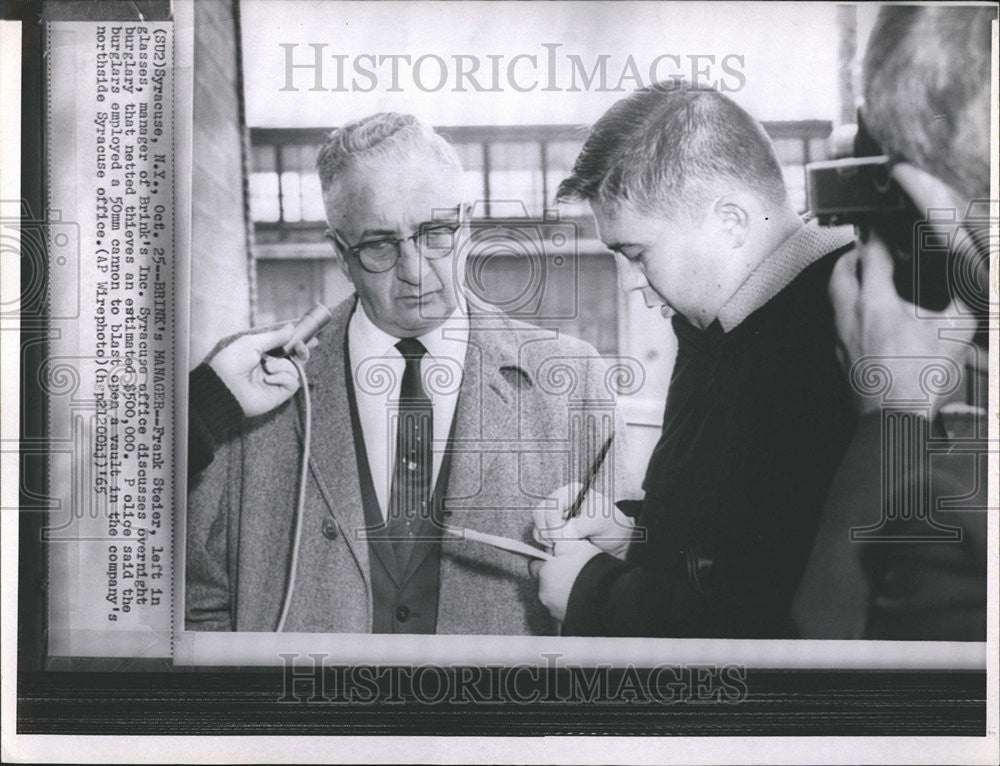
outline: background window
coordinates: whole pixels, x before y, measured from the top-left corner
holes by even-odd
[[[463,168],[466,195],[476,203],[473,240],[468,261],[469,287],[475,294],[524,320],[586,340],[603,354],[629,356],[639,360],[647,371],[647,386],[631,405],[645,407],[634,419],[650,426],[650,439],[657,433],[675,346],[670,326],[656,311],[617,290],[614,261],[599,240],[587,203],[554,205],[557,185],[570,174],[585,135],[579,126],[528,126],[457,126],[437,128],[456,149]],[[314,300],[332,306],[353,292],[324,237],[325,221],[315,157],[326,129],[260,129],[252,129],[251,211],[256,245],[256,323],[298,318]],[[801,212],[806,208],[804,165],[825,158],[829,121],[763,123],[773,141],[793,206]],[[554,247],[547,235],[555,225],[569,227],[569,247]],[[547,218],[546,208],[554,211],[554,218]]]
[[[490,202],[497,201],[512,203],[522,203],[529,216],[540,216],[543,210],[542,145],[537,141],[501,141],[491,142],[486,145],[489,165],[488,186]],[[492,203],[489,215],[505,215],[505,212],[494,212]],[[509,209],[515,209],[512,204]]]

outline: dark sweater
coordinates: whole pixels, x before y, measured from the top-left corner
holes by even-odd
[[[834,479],[813,551],[791,611],[797,637],[819,639],[986,641],[987,631],[987,574],[988,444],[985,412],[939,415],[934,425],[915,413],[872,413],[864,417]]]
[[[843,248],[820,258],[802,271],[786,288],[727,333],[718,322],[702,331],[679,316],[672,320],[679,344],[666,407],[662,435],[652,455],[643,485],[646,495],[638,510],[638,524],[648,534],[645,543],[634,543],[625,562],[603,553],[593,558],[580,573],[571,592],[562,634],[685,637],[782,637],[789,606],[807,560],[828,486],[855,427],[855,417],[835,351],[837,339],[827,289],[830,273]]]
[[[189,377],[189,430],[188,453],[188,476],[189,482],[213,461],[216,448],[237,434],[243,421],[243,414],[238,402],[226,386],[208,364],[202,363],[192,371]]]

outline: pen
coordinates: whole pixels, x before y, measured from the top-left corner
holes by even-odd
[[[589,471],[585,478],[581,489],[574,501],[564,513],[563,520],[567,521],[579,515],[582,504],[587,493],[589,492],[595,478],[602,465],[608,451],[614,439],[615,434],[612,432],[605,442],[592,463]]]

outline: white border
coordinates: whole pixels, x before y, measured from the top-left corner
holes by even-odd
[[[20,420],[20,322],[17,316],[0,318],[0,464],[0,600],[3,604],[3,637],[0,659],[2,670],[0,674],[0,730],[2,734],[2,759],[7,760],[15,725],[17,656],[18,578],[19,464]],[[21,135],[21,21],[0,21],[0,117],[3,121],[0,125],[0,201],[20,201]],[[0,257],[0,283],[20,285],[20,263],[16,258]],[[4,234],[19,239],[20,231],[19,221],[4,224]]]
[[[242,737],[146,737],[35,736],[19,738],[19,758],[59,763],[86,762],[160,763],[164,762],[229,763],[236,761],[266,763],[396,763],[595,764],[618,763],[649,764],[804,764],[894,763],[905,764],[996,764],[996,740],[968,737],[685,737],[669,738],[647,737],[428,737],[318,736]]]
[[[987,645],[989,649],[987,672],[987,735],[995,743],[1000,742],[1000,650],[997,643],[1000,630],[1000,605],[997,598],[1000,593],[1000,519],[994,505],[994,512],[987,514]],[[989,241],[995,246],[1000,240],[1000,141],[1000,21],[994,21],[992,32],[991,99],[991,153],[990,196],[991,218]],[[995,322],[989,329],[989,352],[988,439],[993,448],[988,457],[988,482],[987,503],[995,504],[1000,493],[1000,427],[1000,330]],[[989,274],[990,296],[990,312],[996,316],[1000,311],[1000,252],[994,250],[990,253]],[[1000,753],[994,761],[1000,761]]]
[[[175,332],[173,353],[175,367],[174,382],[174,517],[172,521],[173,570],[172,574],[172,652],[175,652],[179,626],[183,626],[184,577],[176,574],[184,572],[187,506],[188,387],[192,228],[194,198],[192,188],[194,60],[195,15],[194,0],[173,0],[174,80],[174,223],[175,282],[173,291]]]
[[[283,666],[282,653],[298,654],[306,663],[310,654],[320,654],[324,665],[387,664],[419,665],[429,663],[446,667],[464,665],[524,665],[547,667],[546,655],[558,655],[560,666],[654,667],[664,665],[741,665],[752,668],[787,669],[935,669],[980,670],[987,666],[987,644],[978,642],[767,640],[506,636],[334,634],[283,633],[236,633],[185,631],[177,634],[174,649],[175,665],[234,666]]]

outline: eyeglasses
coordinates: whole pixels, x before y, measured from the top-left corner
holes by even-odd
[[[357,257],[362,267],[367,271],[373,273],[380,273],[388,271],[395,267],[401,255],[401,244],[412,240],[421,256],[431,260],[442,258],[452,253],[455,248],[461,220],[433,221],[421,224],[415,233],[407,237],[384,237],[363,241],[354,245],[348,245],[341,234],[335,230],[330,232],[347,255]]]

